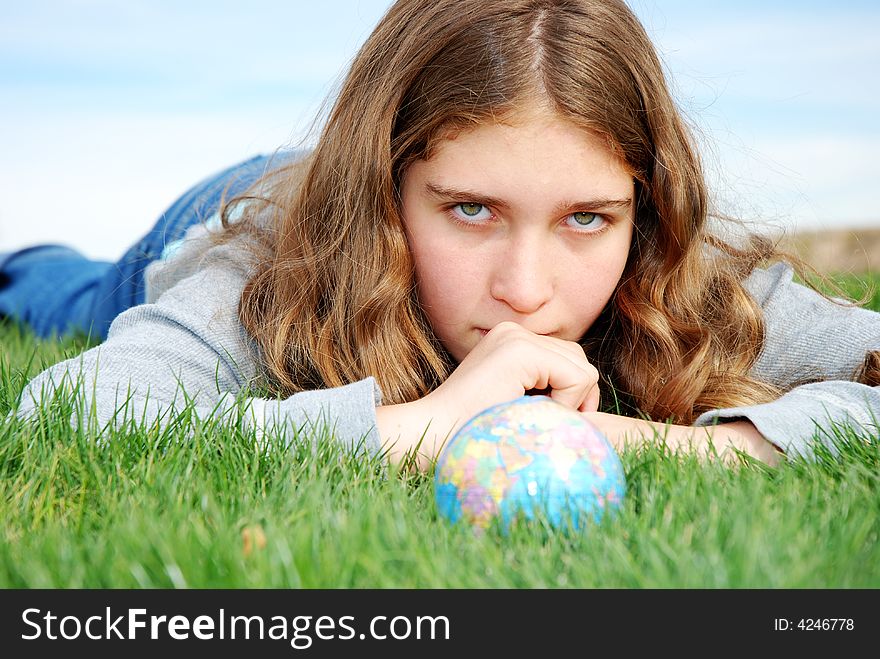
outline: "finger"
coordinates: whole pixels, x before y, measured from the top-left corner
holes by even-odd
[[[513,322],[507,321],[498,324],[487,336],[499,341],[509,341],[511,337],[530,341],[541,347],[565,356],[577,364],[588,366],[589,362],[583,349],[578,343],[571,341],[551,336],[537,334]]]
[[[579,408],[579,412],[596,412],[599,408],[601,392],[597,382],[587,393],[587,396]]]
[[[546,337],[538,335],[537,339],[548,339],[549,341],[542,344],[545,348],[571,360],[578,367],[583,369],[590,384],[586,391],[585,397],[578,407],[579,411],[597,411],[601,400],[598,370],[589,362],[583,349],[579,344],[551,337]]]
[[[585,404],[588,394],[592,396],[589,405],[595,405],[598,397],[598,372],[589,362],[581,347],[576,343],[533,333],[513,323],[504,323],[496,326],[492,331],[492,344],[485,347],[491,352],[498,350],[497,357],[508,366],[514,364],[519,367],[518,381],[524,392],[547,393],[553,399],[573,409],[578,409]]]
[[[598,411],[600,399],[600,389],[597,376],[591,376],[581,382],[565,388],[554,387],[551,383],[551,390],[548,395],[553,399],[563,403],[579,411],[586,411],[593,412]]]
[[[579,410],[585,404],[586,394],[589,388],[582,386],[573,386],[565,388],[557,387],[552,387],[548,395],[553,400],[561,404],[574,410]]]
[[[574,406],[578,409],[586,408],[590,411],[597,411],[600,401],[599,372],[587,359],[583,349],[577,344],[557,339],[552,339],[552,343],[542,344],[542,347],[558,355],[562,358],[569,360],[574,367],[582,371],[584,380],[583,399]],[[573,392],[570,400],[574,400],[575,396]],[[546,393],[553,398],[552,393]],[[553,387],[552,381],[549,386]],[[550,338],[552,337],[538,337],[542,338]]]
[[[578,410],[584,403],[594,389],[593,400],[598,396],[598,372],[593,368],[585,368],[578,364],[573,363],[567,356],[557,354],[551,351],[542,350],[536,353],[534,358],[538,368],[537,372],[527,378],[528,385],[525,389],[539,389],[550,388],[549,397],[566,406]]]
[[[548,336],[534,335],[538,344],[559,354],[564,355],[575,363],[586,367],[590,365],[589,361],[581,345],[575,342]]]

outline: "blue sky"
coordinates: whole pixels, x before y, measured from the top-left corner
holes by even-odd
[[[41,0],[21,4],[0,0],[0,251],[44,240],[72,244],[95,258],[117,258],[189,184],[233,162],[301,137],[322,99],[332,90],[354,53],[390,3],[386,0],[300,1]],[[877,72],[880,68],[880,2],[715,2],[632,0],[631,4],[654,39],[672,77],[674,93],[699,135],[718,207],[741,216],[765,219],[776,227],[880,226],[879,194],[872,167],[880,148],[880,89]]]

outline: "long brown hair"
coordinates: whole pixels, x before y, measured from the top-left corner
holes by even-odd
[[[623,399],[653,418],[688,423],[704,410],[771,400],[779,391],[748,376],[763,343],[762,315],[740,282],[759,262],[773,255],[773,246],[757,240],[737,250],[707,232],[707,190],[696,148],[668,90],[662,67],[648,36],[629,8],[619,0],[400,0],[392,6],[356,56],[309,159],[275,174],[269,193],[247,207],[250,220],[233,231],[251,231],[261,238],[260,267],[241,295],[240,319],[261,349],[269,382],[278,394],[340,385],[374,375],[388,404],[422,398],[446,378],[455,365],[433,333],[419,307],[411,259],[399,210],[399,185],[409,163],[431,156],[432,148],[444,135],[502,118],[539,99],[579,126],[605,137],[634,175],[637,194],[634,237],[626,270],[609,305],[582,341],[587,354]]]

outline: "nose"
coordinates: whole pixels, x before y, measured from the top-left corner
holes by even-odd
[[[496,257],[491,277],[490,293],[493,298],[504,303],[517,313],[528,314],[536,312],[552,297],[554,288],[553,259],[551,252],[541,240],[533,236],[516,236],[505,242]]]

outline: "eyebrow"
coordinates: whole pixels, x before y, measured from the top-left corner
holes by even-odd
[[[472,203],[504,209],[509,209],[509,205],[502,199],[470,190],[445,187],[431,182],[426,182],[425,189],[430,195],[442,200],[466,200]],[[622,199],[604,198],[596,198],[580,201],[564,202],[557,207],[557,212],[589,209],[587,210],[610,209],[629,209],[632,205],[632,197],[627,197]]]

